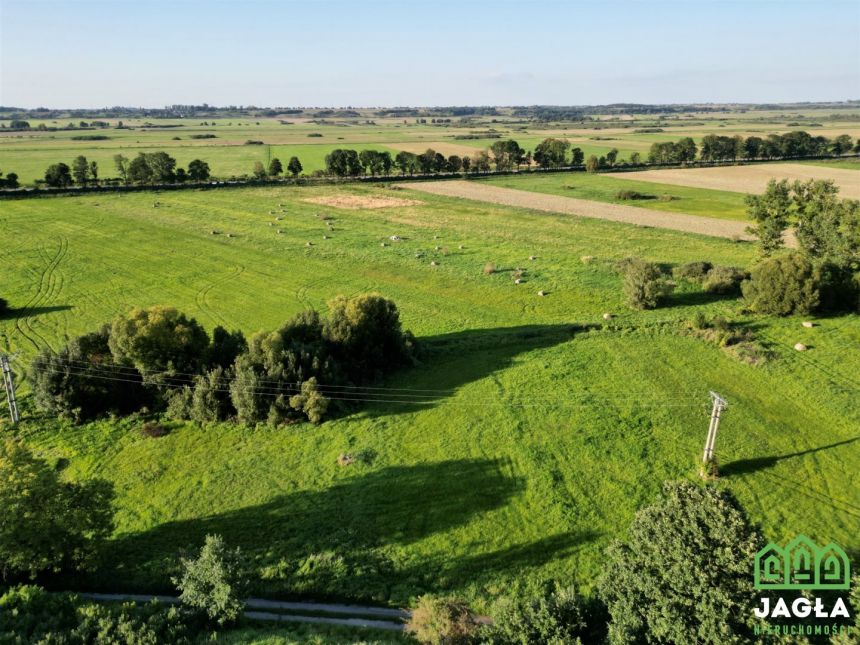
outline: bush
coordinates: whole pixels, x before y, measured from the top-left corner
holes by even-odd
[[[90,568],[101,544],[113,531],[112,503],[114,495],[112,487],[107,481],[93,479],[79,484],[60,480],[58,472],[43,460],[38,458],[23,444],[11,439],[7,439],[0,444],[0,506],[3,510],[0,522],[0,569],[3,578],[16,574],[26,574],[32,577],[42,571],[85,570]]]
[[[165,436],[170,432],[164,425],[153,422],[145,422],[141,428],[141,432],[144,436],[152,438],[157,438]]]
[[[244,603],[241,599],[245,584],[240,571],[240,549],[228,550],[220,535],[207,535],[203,546],[198,557],[193,559],[181,558],[181,576],[171,579],[181,593],[180,600],[183,604],[201,611],[211,620],[222,626],[237,621],[244,608]]]
[[[625,542],[616,541],[609,547],[603,576],[599,583],[599,594],[606,603],[611,617],[609,633],[611,643],[753,642],[752,618],[749,608],[757,601],[750,570],[756,551],[764,544],[761,535],[753,528],[736,500],[729,492],[682,481],[664,484],[662,497],[636,514]]]
[[[329,401],[319,390],[316,377],[312,377],[301,384],[301,389],[300,393],[290,398],[290,406],[294,409],[303,412],[312,423],[320,423],[328,409]]]
[[[418,605],[413,609],[411,618],[406,628],[421,643],[432,645],[467,645],[473,642],[479,630],[479,625],[475,620],[467,605],[458,601],[447,599],[439,599],[425,595],[418,598]]]
[[[531,598],[502,601],[497,607],[494,617],[494,626],[488,630],[487,642],[493,645],[533,645],[552,643],[571,645],[580,645],[584,642],[593,642],[590,636],[586,619],[585,600],[571,587],[555,587],[547,587],[542,594]]]
[[[622,190],[615,193],[615,198],[619,200],[638,200],[651,199],[653,196],[646,195],[637,191],[631,190]]]
[[[672,272],[675,279],[680,279],[695,282],[702,283],[713,266],[710,262],[704,261],[695,261],[675,267]]]
[[[815,269],[810,261],[800,253],[794,252],[765,260],[756,265],[751,272],[750,278],[742,283],[742,292],[750,307],[759,313],[782,316],[793,314],[805,314],[817,310],[820,302],[820,273]]]
[[[661,270],[656,264],[647,262],[638,258],[630,258],[622,262],[623,280],[624,290],[627,298],[628,304],[635,309],[654,309],[673,291],[674,286],[666,280]]]
[[[714,266],[707,274],[702,284],[704,290],[709,293],[722,294],[739,293],[742,281],[748,278],[749,274],[742,269],[736,267],[718,266]]]

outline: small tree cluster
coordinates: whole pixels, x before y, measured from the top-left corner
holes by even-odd
[[[220,535],[207,535],[197,558],[182,558],[180,575],[171,579],[180,592],[180,601],[185,605],[201,612],[211,621],[221,626],[233,623],[240,617],[244,607],[243,595],[246,585],[241,570],[241,551],[237,548],[232,550],[227,547]]]
[[[652,309],[658,307],[666,297],[670,295],[674,289],[674,284],[670,282],[657,264],[651,263],[639,258],[632,257],[626,259],[619,264],[619,269],[622,274],[624,290],[629,306],[636,309]]]

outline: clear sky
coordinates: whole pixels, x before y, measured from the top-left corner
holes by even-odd
[[[494,105],[704,102],[775,102],[860,99],[860,0],[837,1],[823,0],[544,1],[538,0],[381,1],[145,0],[0,0],[0,106],[93,107],[120,105],[158,107],[174,103],[275,106]]]

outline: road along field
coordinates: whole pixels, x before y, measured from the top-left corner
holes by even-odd
[[[705,168],[650,170],[615,174],[620,179],[627,179],[641,181],[746,193],[762,193],[770,179],[808,180],[813,179],[832,179],[840,188],[840,196],[844,198],[860,199],[860,172],[845,168],[816,166],[797,163],[775,163]]]
[[[752,236],[746,232],[746,223],[722,219],[704,217],[674,212],[646,209],[618,204],[613,204],[501,187],[477,181],[446,181],[442,182],[411,182],[404,186],[424,192],[540,211],[600,219],[647,227],[659,228],[737,240],[753,240]],[[794,246],[795,242],[792,236],[787,236],[787,245]]]
[[[66,588],[145,593],[169,591],[180,550],[198,548],[207,533],[220,533],[229,545],[241,547],[254,596],[360,599],[404,606],[417,594],[432,592],[479,600],[506,594],[517,581],[526,585],[554,578],[589,589],[603,569],[605,547],[626,531],[637,508],[654,499],[664,480],[695,477],[708,422],[710,389],[728,398],[717,447],[723,486],[733,491],[770,540],[781,542],[800,533],[857,551],[860,514],[860,316],[829,317],[807,330],[797,318],[778,319],[746,314],[734,296],[714,296],[683,282],[663,308],[644,312],[627,309],[614,263],[632,254],[670,266],[698,260],[749,268],[758,256],[753,245],[724,239],[378,186],[272,187],[7,200],[0,204],[0,293],[14,309],[0,320],[0,351],[13,354],[25,422],[16,430],[0,420],[0,433],[17,433],[72,480],[103,477],[116,486],[116,531],[95,574],[66,581]],[[167,436],[144,437],[139,417],[103,420],[78,426],[40,417],[34,409],[23,368],[40,347],[60,345],[135,306],[172,305],[196,318],[211,332],[215,324],[252,333],[272,329],[308,306],[324,311],[329,298],[373,291],[393,299],[424,350],[420,362],[377,385],[392,397],[376,397],[324,423],[281,426],[165,422]],[[754,368],[689,330],[696,313],[747,325],[772,355],[766,364]],[[380,208],[338,208],[305,200],[377,206],[393,198],[421,202]],[[343,452],[357,456],[352,466],[337,465]],[[515,284],[512,271],[523,268],[523,284]],[[802,354],[791,349],[799,341],[811,348]]]

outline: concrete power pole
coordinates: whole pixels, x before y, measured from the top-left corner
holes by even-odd
[[[6,355],[0,355],[0,369],[2,369],[4,387],[6,391],[11,417],[13,424],[17,424],[20,419],[15,393],[13,375],[9,363],[9,357]]]
[[[715,445],[721,414],[728,406],[728,402],[717,393],[712,391],[709,393],[713,403],[712,412],[707,436],[704,449],[703,460],[704,471],[706,472],[714,462]]]

